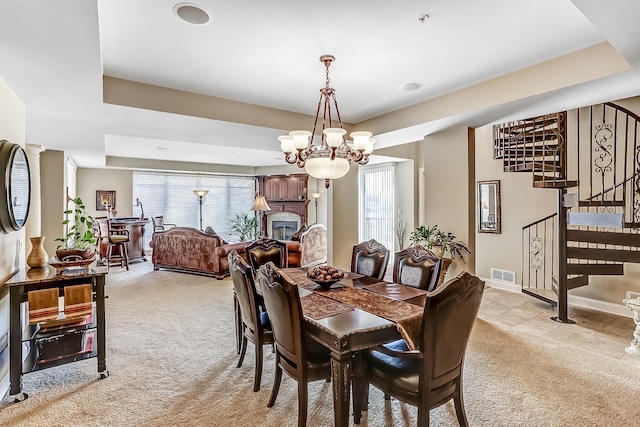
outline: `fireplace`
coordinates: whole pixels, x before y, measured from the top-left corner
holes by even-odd
[[[267,228],[269,237],[279,240],[290,240],[292,235],[300,228],[300,216],[289,212],[274,212],[276,213],[269,214],[267,218]]]

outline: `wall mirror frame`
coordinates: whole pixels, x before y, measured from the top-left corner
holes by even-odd
[[[488,180],[486,181],[478,181],[477,188],[478,232],[485,233],[501,233],[501,217],[500,184],[500,180]]]
[[[29,164],[25,150],[20,145],[4,140],[0,140],[0,186],[1,190],[0,199],[0,231],[4,234],[14,231],[20,230],[26,223],[30,208],[31,185]]]

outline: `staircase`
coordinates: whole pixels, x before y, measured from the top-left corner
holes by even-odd
[[[522,266],[522,291],[558,307],[558,312],[554,320],[569,323],[567,298],[569,290],[589,285],[589,277],[595,275],[624,275],[624,263],[640,263],[640,139],[640,116],[611,102],[575,110],[568,119],[566,111],[494,126],[494,159],[502,160],[505,172],[532,172],[533,187],[558,189],[558,211],[522,228],[523,259]]]

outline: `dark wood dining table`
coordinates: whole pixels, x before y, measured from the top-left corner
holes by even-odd
[[[286,268],[281,270],[298,285],[305,319],[306,332],[320,343],[330,349],[332,358],[331,362],[334,406],[334,423],[336,427],[349,426],[349,416],[350,392],[353,354],[360,350],[372,348],[405,337],[400,331],[397,322],[371,312],[376,310],[369,307],[367,310],[353,306],[348,309],[338,309],[336,314],[327,313],[326,317],[312,315],[309,305],[304,300],[315,295],[329,299],[329,295],[333,290],[326,291],[321,289],[306,277],[305,269],[297,268]],[[384,299],[379,302],[388,305],[394,305],[412,317],[412,321],[420,323],[421,321],[426,292],[420,290],[386,282],[374,278],[348,273],[344,279],[334,285],[337,289],[348,288],[361,289]],[[329,301],[330,306],[336,304]]]

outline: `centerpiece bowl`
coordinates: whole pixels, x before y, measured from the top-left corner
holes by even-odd
[[[312,269],[308,270],[307,277],[324,289],[329,289],[331,286],[344,278],[344,272],[341,271],[328,265],[322,265],[324,266],[319,266]]]

